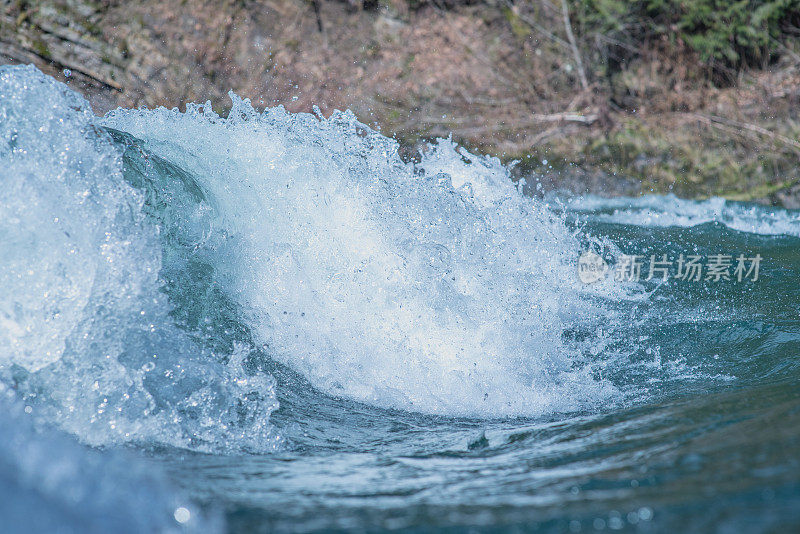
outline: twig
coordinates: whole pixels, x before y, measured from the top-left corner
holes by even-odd
[[[588,83],[583,64],[571,26],[568,8],[566,0],[561,0],[562,10],[565,28],[568,39],[574,56],[576,61],[581,84],[584,90],[588,90]]]
[[[70,64],[66,60],[42,54],[33,49],[17,43],[12,43],[4,41],[0,41],[0,52],[17,61],[23,63],[30,60],[31,57],[38,58],[55,66],[59,69],[67,69],[80,74],[108,88],[120,92],[124,92],[123,86],[114,80],[108,79],[97,73],[92,71],[85,67],[80,67]],[[15,54],[14,49],[18,50],[23,54]]]
[[[311,2],[316,19],[318,30],[321,34],[324,30],[320,11],[319,0],[311,0]]]
[[[543,114],[535,114],[527,120],[523,121],[514,122],[507,124],[492,124],[470,127],[458,128],[452,133],[457,133],[463,136],[472,135],[481,135],[495,132],[499,130],[517,130],[543,124],[562,123],[577,123],[589,126],[598,120],[598,114],[583,115],[571,112],[563,112],[565,113]],[[447,120],[448,119],[421,119],[420,123],[441,126],[451,126],[462,124],[469,124],[469,120],[455,118]]]
[[[775,133],[755,124],[745,123],[715,116],[707,116],[694,113],[690,113],[686,115],[709,125],[714,126],[722,125],[734,128],[744,129],[770,138],[781,142],[790,147],[794,148],[796,152],[800,152],[800,142],[780,134]]]
[[[791,49],[789,48],[783,43],[777,39],[770,37],[770,40],[777,44],[779,48],[783,49],[784,51],[794,59],[797,64],[800,64],[800,55],[799,55]]]
[[[541,33],[558,44],[564,47],[569,47],[568,43],[537,23],[534,19],[528,17],[521,12],[517,12],[514,8],[514,3],[509,0],[506,0],[507,7],[512,10],[517,17],[533,29]]]

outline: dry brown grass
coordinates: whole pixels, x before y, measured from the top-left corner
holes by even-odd
[[[576,57],[588,44],[571,45],[559,0],[511,3],[505,0],[469,5],[428,2],[413,10],[404,0],[389,0],[374,10],[355,9],[349,2],[319,1],[318,17],[311,3],[304,0],[226,1],[211,10],[201,0],[148,0],[136,3],[51,0],[32,3],[6,2],[0,20],[0,60],[33,62],[58,77],[62,68],[74,70],[73,86],[87,95],[98,113],[115,106],[172,106],[187,101],[210,101],[221,112],[229,105],[226,93],[230,88],[261,106],[282,104],[292,111],[351,109],[366,123],[376,125],[411,148],[426,139],[451,134],[467,146],[510,159],[524,158],[523,170],[550,173],[551,181],[558,185],[559,166],[552,170],[536,161],[570,162],[569,176],[623,175],[637,178],[644,189],[671,190],[687,195],[721,194],[783,202],[780,192],[792,189],[797,168],[800,97],[800,49],[785,48],[781,62],[763,70],[738,73],[735,87],[717,88],[694,53],[679,44],[663,40],[645,44],[635,59],[610,72],[594,57],[581,57],[588,81],[582,82]],[[599,48],[609,43],[588,43]]]

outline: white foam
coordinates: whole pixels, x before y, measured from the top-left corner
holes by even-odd
[[[614,393],[608,382],[593,379],[575,351],[561,342],[564,328],[592,313],[574,273],[578,244],[558,218],[540,202],[521,196],[498,160],[475,156],[442,139],[416,168],[399,160],[394,142],[357,123],[353,114],[337,112],[325,121],[308,114],[290,114],[277,107],[258,115],[248,103],[231,94],[234,106],[227,119],[216,116],[208,105],[189,105],[186,113],[174,110],[115,110],[102,123],[145,140],[147,148],[194,174],[216,211],[215,231],[226,236],[214,259],[220,285],[242,308],[259,341],[272,356],[299,371],[323,391],[383,406],[445,414],[497,415],[530,414],[572,409],[607,398]]]
[[[0,214],[0,379],[49,419],[92,445],[135,441],[153,442],[207,450],[270,449],[275,445],[267,418],[277,405],[270,376],[248,376],[242,368],[243,348],[226,360],[201,347],[173,325],[169,315],[172,306],[160,290],[161,248],[158,229],[142,213],[143,197],[123,180],[120,153],[99,130],[89,105],[75,93],[31,67],[0,67]],[[249,422],[243,427],[234,423],[243,419]]]
[[[690,227],[712,222],[716,222],[738,231],[764,235],[779,235],[800,236],[800,212],[727,201],[721,198],[713,198],[701,201],[679,199],[673,195],[660,196],[651,195],[642,197],[628,197],[606,198],[591,196],[570,198],[566,203],[568,209],[581,212],[592,212],[591,216],[597,221],[652,227]]]

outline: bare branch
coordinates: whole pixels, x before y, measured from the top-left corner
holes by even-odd
[[[576,62],[581,84],[584,90],[588,90],[588,83],[584,67],[571,26],[569,15],[568,6],[566,0],[561,0],[562,10],[566,33]]]
[[[800,152],[800,142],[780,134],[775,133],[755,124],[745,123],[715,116],[708,116],[695,113],[687,113],[686,116],[693,118],[710,126],[717,127],[723,126],[737,130],[744,130],[759,134],[780,142],[791,148],[796,152]]]

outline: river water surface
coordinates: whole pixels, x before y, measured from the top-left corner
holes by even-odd
[[[716,200],[698,201],[653,196],[634,199],[528,197],[497,159],[474,155],[441,139],[415,164],[400,160],[395,143],[339,111],[329,119],[272,108],[260,113],[234,94],[230,116],[222,119],[206,105],[188,105],[186,110],[116,110],[98,119],[80,96],[32,67],[0,67],[0,374],[0,514],[12,532],[293,531],[518,531],[767,532],[800,530],[800,212]],[[592,285],[578,279],[579,258],[587,251],[609,271]]]

